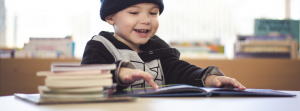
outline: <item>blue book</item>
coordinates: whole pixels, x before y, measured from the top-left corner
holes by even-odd
[[[237,36],[237,40],[240,41],[254,40],[259,41],[281,41],[290,40],[294,40],[293,36],[289,34],[285,34],[284,36],[283,34],[281,35],[272,36],[266,35],[257,35],[243,36],[241,35]]]
[[[131,91],[123,91],[117,92],[113,95],[121,96],[142,97],[293,97],[297,95],[282,92],[270,89],[253,89],[239,90],[236,88],[223,88],[203,87],[199,87],[188,85],[172,85],[170,86],[164,87],[157,89],[159,90],[155,90],[152,88],[148,88],[134,89]]]

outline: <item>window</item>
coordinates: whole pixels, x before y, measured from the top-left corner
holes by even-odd
[[[160,17],[160,26],[158,30],[157,35],[163,39],[168,43],[172,40],[217,40],[223,45],[225,45],[225,53],[229,58],[233,57],[233,46],[237,34],[242,34],[246,35],[253,34],[254,22],[254,18],[285,19],[285,0],[164,0],[165,8],[163,13]],[[14,0],[5,0],[5,15],[5,19],[0,15],[0,22],[5,20],[5,32],[5,36],[0,36],[0,46],[22,48],[24,43],[28,42],[29,37],[64,37],[71,34],[75,42],[75,56],[81,59],[86,42],[93,36],[97,34],[102,30],[113,31],[113,28],[99,18],[100,0]],[[291,15],[292,19],[299,19],[300,7],[299,9],[300,2],[297,0],[291,0]],[[4,12],[0,10],[0,14]],[[1,28],[1,22],[0,23],[0,30]]]

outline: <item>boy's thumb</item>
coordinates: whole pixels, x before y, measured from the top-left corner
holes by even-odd
[[[218,79],[215,83],[216,87],[220,87],[221,85],[221,83]]]

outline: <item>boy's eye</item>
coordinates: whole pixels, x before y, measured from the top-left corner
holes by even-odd
[[[134,15],[139,13],[137,12],[129,12],[130,14],[134,14]]]
[[[151,15],[157,15],[157,13],[154,13],[150,12]]]

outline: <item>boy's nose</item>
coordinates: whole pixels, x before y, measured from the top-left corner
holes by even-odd
[[[142,24],[146,24],[146,25],[150,24],[151,20],[147,15],[143,16],[142,16],[140,20],[141,25]]]

